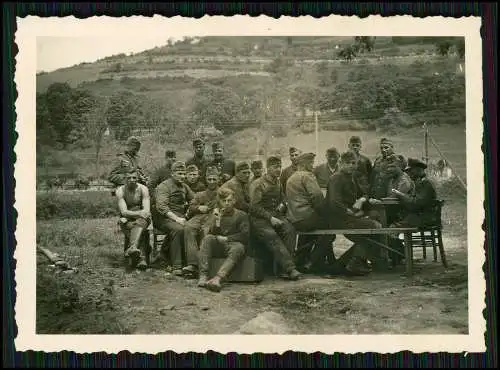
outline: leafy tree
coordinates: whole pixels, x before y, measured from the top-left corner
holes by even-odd
[[[455,45],[457,52],[460,58],[463,59],[465,56],[465,39],[463,38],[459,38]]]
[[[227,88],[210,85],[205,85],[197,93],[194,100],[195,101],[193,114],[195,120],[200,126],[209,127],[221,128],[225,131],[238,131],[241,127],[236,126],[241,124],[242,116],[242,102],[239,96],[232,90]]]
[[[110,99],[109,106],[106,112],[106,117],[110,127],[113,131],[115,138],[119,140],[125,140],[131,133],[133,127],[139,120],[137,108],[137,97],[131,92],[127,90],[116,92]]]
[[[46,105],[50,118],[50,125],[55,134],[53,138],[56,141],[60,143],[65,147],[69,144],[73,142],[74,138],[73,131],[74,127],[70,117],[73,103],[73,93],[71,87],[66,83],[54,83],[47,88],[45,99]]]
[[[452,46],[452,44],[451,42],[447,40],[443,40],[436,45],[436,49],[439,55],[443,56],[447,56]]]

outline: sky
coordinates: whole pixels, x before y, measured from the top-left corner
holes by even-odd
[[[161,34],[159,35],[148,35],[144,37],[112,36],[105,37],[99,36],[85,36],[57,37],[49,36],[37,37],[37,72],[41,71],[50,72],[57,69],[72,66],[84,62],[93,62],[101,58],[121,53],[135,53],[150,49],[167,44],[168,35]]]

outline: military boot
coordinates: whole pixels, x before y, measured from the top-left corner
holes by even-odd
[[[222,288],[222,279],[218,276],[217,275],[211,279],[207,282],[205,287],[209,290],[215,292],[220,292]]]
[[[197,285],[199,287],[206,287],[208,280],[208,278],[206,274],[202,273],[201,275],[200,273],[199,279]]]

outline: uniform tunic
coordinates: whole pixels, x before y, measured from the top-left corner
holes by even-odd
[[[284,169],[283,170],[280,177],[281,186],[283,190],[284,194],[286,194],[286,189],[288,180],[291,176],[293,173],[297,171],[297,165],[292,164]]]
[[[248,215],[244,212],[234,208],[232,211],[221,215],[220,220],[220,226],[217,226],[215,216],[212,214],[204,227],[204,237],[200,247],[199,258],[199,266],[200,274],[208,275],[209,263],[210,258],[223,255],[226,259],[217,273],[218,276],[224,279],[228,276],[237,264],[244,257],[249,237],[249,222]],[[227,236],[227,242],[221,243],[217,240],[216,236]]]
[[[257,180],[252,184],[252,188],[250,208],[250,218],[252,233],[256,239],[272,252],[275,258],[285,271],[288,272],[296,268],[292,256],[295,238],[295,230],[289,221],[284,218],[282,212],[280,212],[279,207],[283,203],[284,199],[279,179],[274,179],[267,174]],[[278,218],[284,223],[280,226],[272,226],[271,221],[272,216]]]
[[[243,183],[239,181],[235,176],[222,185],[221,187],[225,187],[230,189],[234,192],[235,202],[234,207],[238,209],[247,213],[249,212],[250,200],[249,187],[250,187],[248,183]]]
[[[313,172],[317,180],[319,185],[321,189],[326,189],[330,178],[337,170],[337,167],[333,168],[332,170],[327,162],[316,167]]]
[[[126,174],[131,170],[136,170],[139,175],[139,183],[147,186],[148,178],[144,173],[139,163],[139,158],[136,154],[135,156],[127,152],[118,154],[116,162],[117,162],[108,176],[108,180],[112,183],[117,187],[125,184]]]

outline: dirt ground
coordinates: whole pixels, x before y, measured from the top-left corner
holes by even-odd
[[[432,251],[428,249],[426,262],[421,260],[421,251],[415,250],[415,272],[413,278],[406,278],[403,265],[394,271],[355,278],[340,276],[330,277],[306,276],[297,283],[270,277],[258,284],[227,284],[220,293],[213,293],[196,287],[196,280],[186,280],[172,276],[161,267],[142,272],[124,270],[121,236],[117,231],[115,218],[98,220],[50,221],[38,222],[38,243],[58,254],[79,270],[76,274],[56,273],[44,256],[38,254],[37,303],[37,333],[177,334],[231,334],[260,313],[271,311],[281,314],[286,322],[288,333],[303,334],[423,334],[468,334],[467,259],[467,244],[465,235],[452,226],[444,235],[444,243],[450,268],[445,269],[440,262],[433,262]],[[350,246],[350,242],[338,235],[334,251],[338,257]],[[58,294],[54,295],[53,283]]]

